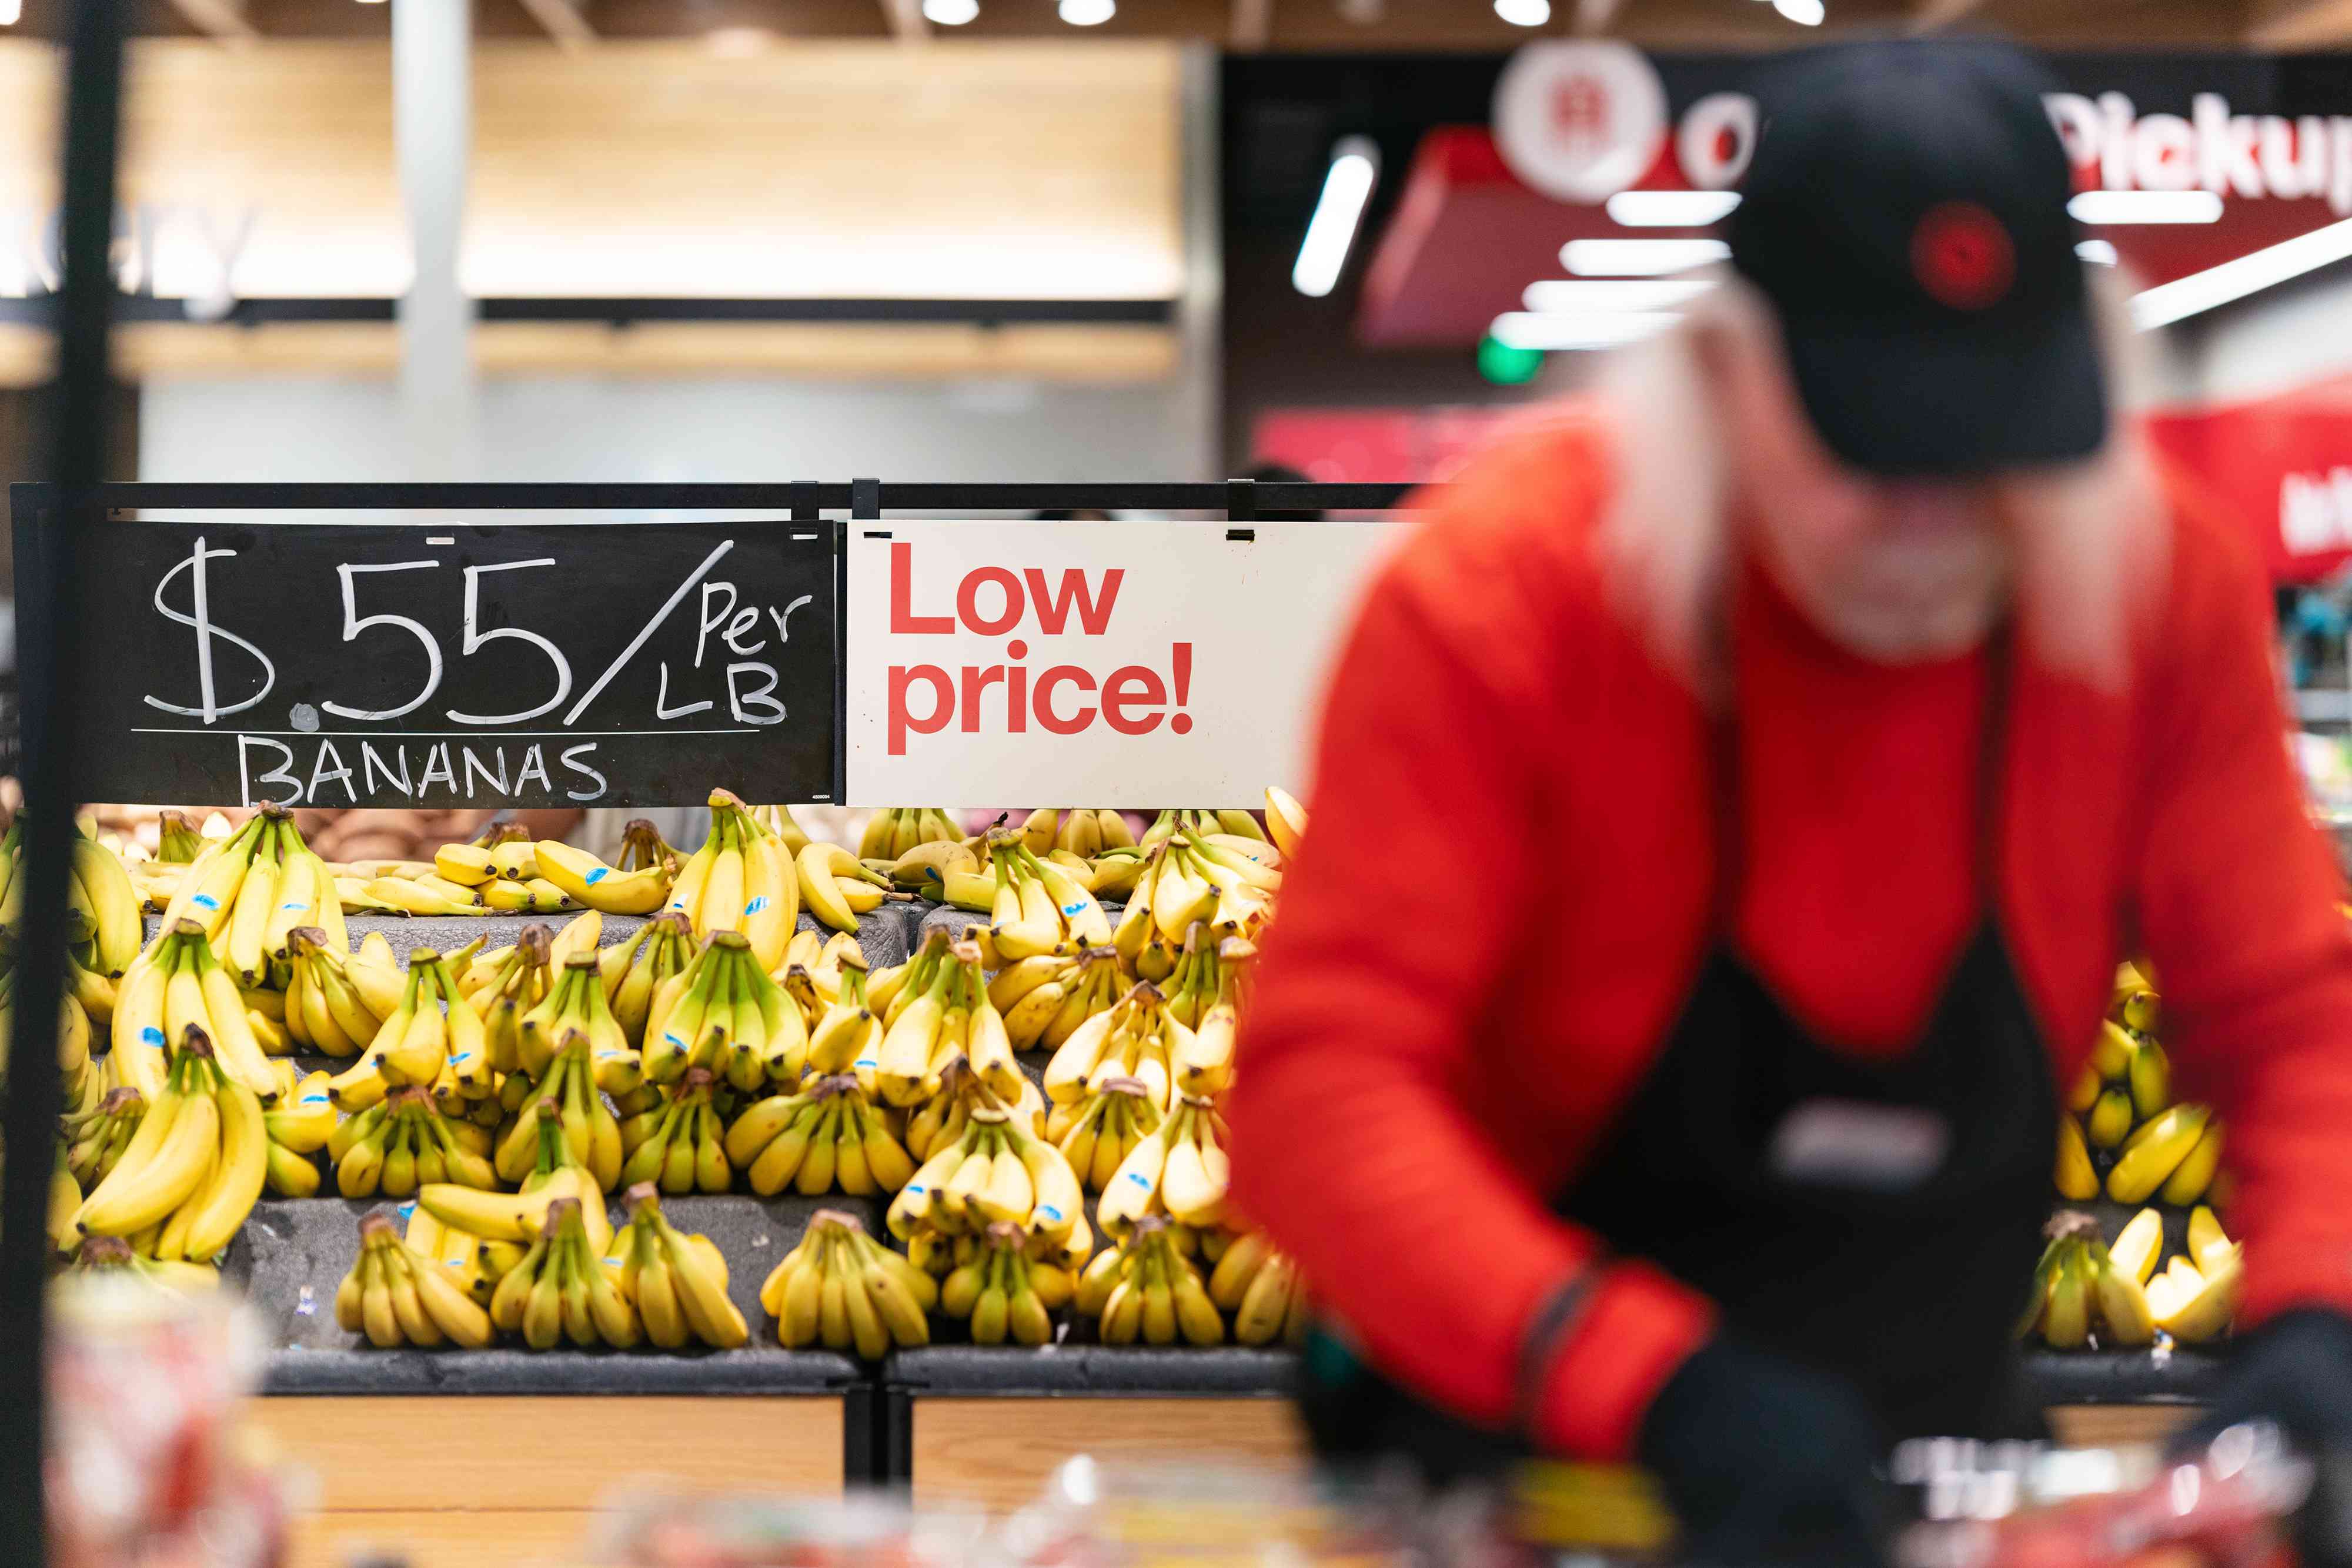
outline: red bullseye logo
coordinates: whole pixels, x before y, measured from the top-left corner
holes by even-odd
[[[1997,303],[2008,294],[2016,276],[2013,244],[1999,220],[1983,207],[1969,202],[1952,202],[1930,209],[1915,230],[1910,249],[1914,275],[1926,293],[1939,302],[1956,309],[1980,310]]]

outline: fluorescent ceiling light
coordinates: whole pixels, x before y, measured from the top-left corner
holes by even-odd
[[[1294,287],[1311,298],[1328,297],[1338,281],[1375,183],[1378,170],[1376,146],[1366,137],[1349,137],[1336,147],[1317,206],[1293,269]]]
[[[1059,0],[1058,13],[1061,20],[1069,25],[1079,26],[1097,26],[1111,19],[1116,14],[1115,0]]]
[[[0,0],[0,26],[13,26],[21,20],[22,0]]]
[[[2116,191],[2096,190],[2076,193],[2069,203],[2069,213],[2079,222],[2096,225],[2206,224],[2219,221],[2223,210],[2221,196],[2208,191]]]
[[[2119,265],[2119,255],[2113,243],[2101,239],[2092,239],[2080,242],[2074,246],[2077,256],[2087,263],[2105,266]]]
[[[1737,192],[1698,191],[1627,191],[1610,197],[1605,208],[1612,222],[1630,227],[1703,227],[1720,221],[1737,208],[1742,199]]]
[[[1646,277],[1668,275],[1727,259],[1730,248],[1723,241],[1708,239],[1585,239],[1568,242],[1561,253],[1562,263],[1570,272],[1581,277]]]
[[[1526,289],[1523,301],[1528,311],[1556,314],[1586,311],[1620,311],[1646,312],[1672,309],[1685,304],[1715,287],[1712,279],[1604,280],[1553,280],[1537,281]]]
[[[1535,27],[1543,26],[1550,20],[1551,11],[1549,0],[1494,0],[1495,13],[1505,22],[1520,27]]]
[[[1801,26],[1821,26],[1826,16],[1822,0],[1773,0],[1774,8],[1786,19]]]
[[[1489,330],[1496,341],[1509,348],[1549,351],[1605,349],[1641,340],[1668,328],[1680,319],[1677,313],[1622,311],[1571,314],[1514,312],[1496,317]]]
[[[979,13],[978,0],[923,0],[921,14],[931,24],[945,26],[960,26],[975,20]]]
[[[2352,219],[2344,220],[2137,294],[2131,302],[2135,324],[2143,330],[2163,326],[2246,296],[2352,256]]]

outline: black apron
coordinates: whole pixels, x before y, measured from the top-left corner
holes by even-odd
[[[2012,1337],[2052,1207],[2051,1173],[2059,1111],[2053,1065],[1996,925],[1993,870],[2008,692],[2006,636],[1995,636],[1979,768],[1973,857],[1981,918],[1914,1045],[1895,1059],[1858,1060],[1810,1036],[1738,956],[1729,939],[1745,869],[1737,802],[1737,737],[1728,720],[1717,725],[1713,786],[1717,849],[1709,949],[1664,1048],[1599,1151],[1553,1206],[1561,1217],[1592,1229],[1616,1257],[1646,1259],[1717,1302],[1725,1325],[1749,1342],[1844,1375],[1867,1397],[1889,1436],[2031,1436],[2040,1417],[2018,1397]],[[1300,1406],[1319,1449],[1335,1458],[1407,1454],[1439,1482],[1494,1474],[1529,1452],[1521,1436],[1475,1427],[1427,1406],[1355,1359],[1342,1335],[1319,1326],[1302,1357]]]

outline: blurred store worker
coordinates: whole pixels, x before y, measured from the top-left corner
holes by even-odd
[[[2307,822],[2284,742],[2263,579],[2247,542],[2150,470],[2114,392],[2116,329],[2090,298],[2067,210],[2071,172],[2038,97],[2056,84],[2007,46],[1872,42],[1801,57],[1766,88],[1767,122],[1729,233],[1733,271],[1672,334],[1625,356],[1599,392],[1474,462],[1371,590],[1328,695],[1310,830],[1271,935],[1234,1096],[1234,1198],[1301,1262],[1332,1323],[1306,1355],[1308,1421],[1335,1448],[1406,1449],[1449,1475],[1524,1451],[1648,1466],[1685,1522],[1686,1561],[1875,1561],[1885,1517],[1873,1469],[1894,1437],[2011,1430],[2011,1335],[2051,1208],[2057,1091],[2086,1060],[2121,956],[2153,958],[2179,1080],[2227,1120],[2247,1288],[2226,1414],[2269,1414],[2314,1443],[2352,1439],[2352,944],[2329,852]]]

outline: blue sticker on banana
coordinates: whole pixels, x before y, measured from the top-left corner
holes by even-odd
[[[147,1026],[141,1030],[140,1037],[142,1043],[161,1049],[165,1045],[166,1040],[163,1030],[153,1026]]]
[[[195,906],[216,912],[221,906],[219,901],[208,894],[199,893],[192,896],[191,903]]]
[[[587,885],[594,885],[611,873],[610,868],[598,867],[590,871],[583,880]]]
[[[771,906],[771,902],[766,895],[762,894],[754,897],[746,906],[745,911],[746,916],[760,914]]]

